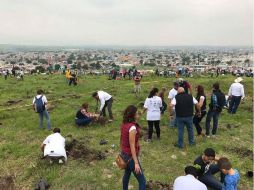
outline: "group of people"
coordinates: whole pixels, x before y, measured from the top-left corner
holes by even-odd
[[[22,80],[24,80],[24,71],[22,69],[18,70],[18,71],[13,68],[11,71],[11,74],[10,71],[8,69],[4,70],[2,70],[2,74],[5,80],[8,80],[6,79],[10,76],[14,76],[12,77]]]
[[[213,119],[213,124],[212,135],[216,134],[218,126],[218,119],[223,107],[227,104],[225,96],[221,91],[218,83],[214,83],[211,97],[211,101],[208,107],[208,112],[206,113],[207,99],[202,85],[196,86],[197,95],[195,99],[192,95],[192,86],[181,78],[173,84],[173,88],[169,92],[169,110],[168,108],[170,118],[169,127],[177,127],[178,131],[178,139],[175,146],[179,148],[183,148],[184,127],[186,126],[188,133],[189,145],[195,145],[194,134],[192,124],[195,125],[198,135],[202,135],[203,131],[200,125],[201,120],[206,116],[205,133],[206,137],[210,138],[210,127],[211,119]],[[228,159],[224,157],[217,159],[213,149],[209,148],[204,151],[203,155],[199,156],[194,162],[193,166],[187,166],[185,169],[186,176],[182,176],[176,179],[174,183],[174,190],[184,190],[191,185],[195,189],[206,189],[210,187],[217,190],[232,190],[237,188],[237,184],[239,180],[239,174],[237,170],[232,169],[232,165]],[[128,190],[128,184],[132,172],[137,179],[139,184],[139,189],[142,190],[146,188],[146,180],[139,159],[140,146],[139,141],[141,128],[137,122],[140,116],[137,107],[133,105],[129,105],[124,111],[122,123],[120,128],[121,132],[120,144],[121,150],[121,156],[127,164],[122,181],[124,190]],[[167,109],[167,105],[164,98],[166,90],[164,87],[160,92],[158,88],[152,88],[144,103],[143,114],[147,112],[146,117],[148,128],[148,136],[145,142],[152,143],[153,128],[155,128],[157,140],[160,140],[160,121],[163,114]],[[113,98],[109,93],[102,91],[96,91],[91,95],[95,100],[100,103],[99,114],[88,112],[89,103],[84,103],[77,112],[75,122],[79,126],[83,126],[87,125],[97,118],[106,116],[106,107],[109,114],[109,121],[113,121],[114,117],[112,112]],[[48,136],[42,143],[41,147],[45,157],[53,158],[57,158],[60,164],[67,161],[65,146],[65,140],[60,134],[60,128],[55,128],[52,135]],[[228,113],[235,114],[241,100],[245,97],[242,83],[242,78],[237,78],[230,88],[228,95],[229,104]],[[51,130],[49,115],[46,108],[47,104],[47,100],[42,90],[38,90],[33,100],[33,107],[39,115],[40,121],[40,126],[42,129],[43,116],[47,118],[48,130]],[[221,181],[219,181],[212,175],[220,171],[221,173]],[[212,164],[217,160],[217,164]]]
[[[169,127],[177,127],[178,131],[178,142],[174,145],[180,148],[183,148],[183,144],[184,128],[186,126],[188,132],[189,144],[194,145],[195,143],[194,138],[194,134],[192,126],[194,124],[196,128],[198,137],[201,135],[209,138],[212,132],[213,137],[217,133],[219,117],[222,110],[227,105],[227,101],[229,101],[228,113],[235,114],[239,105],[241,100],[245,98],[244,88],[241,83],[243,79],[239,76],[229,88],[228,96],[226,96],[220,89],[219,83],[214,83],[212,89],[211,101],[208,106],[208,112],[207,109],[207,98],[204,91],[204,88],[201,84],[196,87],[197,94],[195,99],[192,95],[191,85],[187,82],[181,79],[174,83],[173,88],[169,92],[169,102],[170,106],[169,113],[170,118]],[[205,127],[205,134],[200,125],[201,120],[206,116]],[[211,131],[211,122],[213,119],[213,126]],[[195,111],[193,110],[195,105]]]

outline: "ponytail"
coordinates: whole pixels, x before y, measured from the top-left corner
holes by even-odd
[[[159,91],[158,88],[153,88],[150,92],[149,96],[147,97],[150,98],[151,98],[156,95],[156,93],[160,92]]]

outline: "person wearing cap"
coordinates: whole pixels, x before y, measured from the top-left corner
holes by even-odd
[[[192,94],[192,89],[190,83],[186,81],[182,78],[180,78],[176,81],[179,83],[179,87],[183,87],[185,91],[185,93],[186,93],[189,94],[187,93]]]
[[[228,94],[229,98],[230,101],[229,106],[228,112],[231,114],[235,114],[239,105],[242,99],[243,100],[245,96],[244,90],[244,86],[240,83],[244,80],[240,77],[236,78],[238,79],[235,79],[234,83],[230,86]]]

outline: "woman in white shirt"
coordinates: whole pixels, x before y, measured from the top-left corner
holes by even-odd
[[[160,109],[162,106],[162,101],[160,97],[158,97],[158,92],[159,92],[158,88],[153,88],[150,92],[148,98],[146,98],[144,106],[144,112],[143,112],[144,114],[146,110],[147,112],[147,117],[146,117],[148,124],[148,137],[147,142],[151,142],[153,131],[153,126],[155,127],[157,136],[157,139],[160,139],[160,123],[161,113]]]

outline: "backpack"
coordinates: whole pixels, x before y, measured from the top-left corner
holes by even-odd
[[[42,94],[39,98],[35,97],[35,111],[38,113],[40,113],[44,111],[45,110],[45,106],[42,100],[43,95]]]
[[[212,94],[210,108],[212,108],[212,110],[216,111],[221,112],[223,107],[225,106],[226,102],[225,96],[222,92],[218,91],[217,91]]]

